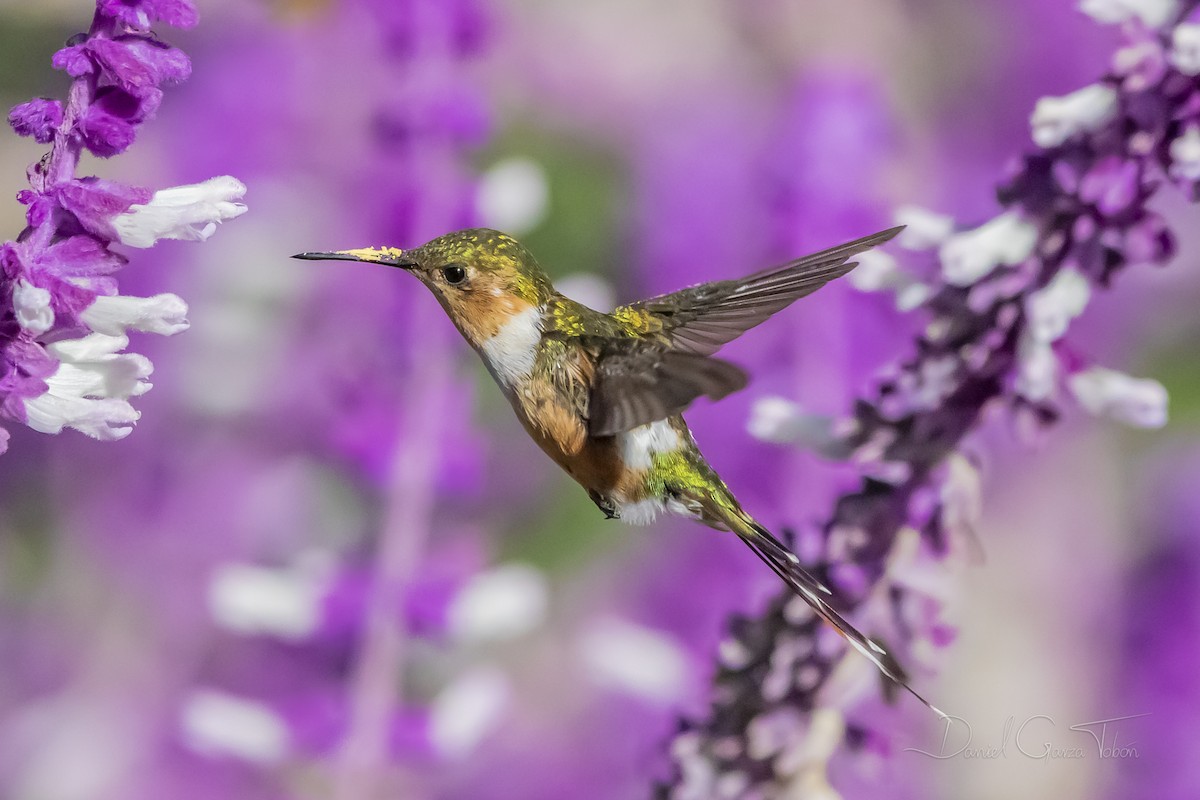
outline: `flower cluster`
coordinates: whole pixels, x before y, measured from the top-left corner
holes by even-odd
[[[191,71],[186,54],[158,40],[148,26],[157,21],[179,26],[195,25],[197,13],[189,0],[99,0],[90,32],[73,37],[52,62],[73,78],[66,103],[40,97],[12,108],[8,120],[17,133],[51,145],[50,153],[29,168],[30,188],[18,193],[29,225],[16,239],[0,245],[0,416],[47,434],[70,427],[102,440],[127,436],[139,415],[129,400],[149,389],[152,366],[144,356],[124,352],[129,330],[170,335],[186,329],[186,304],[173,293],[141,298],[119,295],[115,275],[126,259],[109,248],[115,244],[144,249],[163,238],[202,240],[211,236],[218,222],[242,214],[245,187],[231,176],[155,192],[93,177],[74,175],[83,150],[105,159],[125,151],[132,143],[139,127],[154,115],[162,99],[162,85],[184,80]],[[0,450],[7,445],[7,432],[1,432]]]
[[[1166,394],[1160,385],[1095,365],[1066,343],[1066,333],[1096,288],[1109,288],[1125,266],[1165,263],[1175,248],[1165,222],[1147,203],[1161,185],[1172,181],[1195,200],[1200,169],[1200,18],[1195,0],[1084,2],[1084,10],[1103,22],[1123,22],[1127,39],[1105,80],[1065,97],[1042,99],[1030,119],[1036,150],[1020,159],[997,193],[1004,211],[987,223],[959,231],[951,218],[913,209],[902,213],[904,258],[871,253],[854,278],[861,289],[894,290],[898,306],[930,315],[913,356],[883,377],[873,398],[860,400],[848,420],[819,419],[778,398],[759,404],[750,429],[772,441],[816,446],[828,455],[847,456],[863,470],[861,488],[839,497],[830,520],[797,538],[802,553],[815,552],[815,570],[861,627],[884,643],[909,669],[932,672],[937,650],[955,637],[946,609],[957,566],[965,560],[979,510],[979,471],[958,449],[991,408],[1007,408],[1026,433],[1053,423],[1071,399],[1089,411],[1142,427],[1161,426],[1166,418]],[[877,697],[877,675],[812,616],[801,600],[782,593],[761,616],[736,618],[721,649],[709,716],[686,724],[672,746],[678,775],[662,794],[675,798],[778,796],[784,787],[800,796],[837,797],[826,776],[827,761],[842,744],[860,752],[885,747],[878,706],[862,713]]]

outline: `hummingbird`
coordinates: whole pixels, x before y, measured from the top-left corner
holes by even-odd
[[[528,249],[508,234],[489,229],[468,229],[442,235],[416,248],[377,247],[296,254],[298,259],[359,261],[404,269],[428,287],[464,338],[476,350],[533,441],[580,485],[607,518],[647,525],[662,513],[687,516],[712,528],[736,534],[775,573],[887,677],[933,709],[911,686],[895,658],[880,644],[857,630],[831,605],[831,593],[780,540],[747,513],[699,449],[681,413],[702,396],[716,401],[746,386],[749,377],[739,366],[713,356],[721,347],[779,311],[855,268],[854,257],[893,238],[903,227],[896,227],[821,251],[742,278],[710,282],[618,307],[609,313],[594,310],[559,293]]]

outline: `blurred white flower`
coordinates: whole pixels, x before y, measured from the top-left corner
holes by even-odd
[[[954,218],[918,206],[906,205],[897,209],[894,215],[895,224],[907,226],[897,237],[897,244],[905,249],[918,250],[927,250],[936,247],[946,240],[954,231]]]
[[[1188,126],[1184,132],[1171,143],[1169,153],[1171,160],[1170,171],[1171,177],[1182,180],[1200,181],[1200,126],[1193,124]]]
[[[288,754],[289,736],[286,725],[279,715],[263,704],[214,690],[195,690],[183,703],[181,726],[184,743],[191,749],[202,754],[232,757],[255,764],[268,765],[280,762]]]
[[[1164,25],[1178,12],[1179,4],[1178,0],[1082,0],[1079,4],[1080,10],[1102,23],[1122,23],[1136,18],[1149,27],[1158,27]]]
[[[1019,395],[1033,401],[1046,400],[1054,394],[1059,372],[1059,360],[1050,343],[1042,341],[1025,332],[1018,343],[1018,367],[1015,388]]]
[[[589,674],[596,683],[626,692],[659,704],[672,704],[685,696],[691,681],[688,658],[679,645],[663,632],[614,618],[607,618],[594,622],[578,639],[577,650]]]
[[[1029,334],[1041,342],[1052,343],[1063,336],[1071,322],[1083,312],[1090,298],[1090,283],[1077,269],[1066,267],[1059,271],[1045,287],[1029,295],[1025,302]]]
[[[1020,263],[1030,256],[1037,241],[1038,232],[1036,227],[1014,210],[1001,214],[978,228],[952,235],[942,245],[939,251],[943,274],[947,282],[956,286],[967,286],[990,274],[998,265],[1012,266]]]
[[[1049,148],[1059,146],[1077,134],[1093,131],[1107,123],[1115,115],[1117,108],[1117,92],[1110,86],[1093,84],[1066,95],[1058,97],[1045,97],[1038,100],[1031,118],[1033,140],[1041,147]]]
[[[218,625],[232,632],[245,635],[269,635],[288,640],[298,641],[310,637],[321,623],[321,606],[325,588],[324,582],[315,577],[296,570],[274,569],[243,564],[226,564],[218,567],[209,585],[208,604],[211,615]]]
[[[1146,428],[1159,428],[1167,423],[1168,396],[1164,386],[1151,379],[1138,379],[1117,371],[1099,367],[1093,367],[1074,374],[1068,381],[1069,387],[1081,405],[1092,414],[1103,416],[1133,427]]]
[[[477,209],[484,223],[488,226],[519,236],[536,229],[545,217],[549,200],[549,188],[544,169],[530,158],[513,157],[499,161],[488,169],[481,177],[477,192]]]
[[[608,313],[615,307],[615,297],[612,285],[602,277],[589,273],[576,273],[566,276],[556,281],[555,286],[563,295],[595,310]]]
[[[871,250],[855,256],[860,265],[846,276],[852,286],[860,291],[869,292],[891,290],[895,295],[895,305],[898,310],[909,311],[917,307],[930,297],[931,289],[900,268],[895,258],[888,254],[877,250]]]
[[[1188,22],[1177,25],[1172,34],[1172,48],[1169,55],[1170,62],[1182,73],[1188,75],[1195,75],[1200,74],[1200,23]]]
[[[509,682],[499,669],[484,666],[475,668],[455,680],[435,697],[430,708],[430,739],[436,751],[449,758],[460,758],[470,754],[489,733],[496,729],[510,703],[511,693]]]
[[[501,566],[474,576],[456,595],[448,609],[448,629],[456,639],[472,642],[492,641],[519,637],[535,629],[544,621],[548,604],[548,590],[544,574],[529,565],[513,563]]]
[[[246,212],[247,206],[239,202],[246,192],[246,186],[232,176],[219,176],[200,183],[158,190],[147,205],[134,204],[128,211],[113,218],[112,224],[119,240],[126,245],[139,248],[149,248],[162,239],[176,239],[198,241],[207,240],[215,231],[218,223],[235,218]]]

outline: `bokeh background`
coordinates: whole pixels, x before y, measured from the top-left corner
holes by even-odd
[[[198,28],[161,34],[192,56],[194,68],[128,154],[108,162],[87,159],[80,170],[156,188],[232,173],[247,184],[250,211],[201,247],[168,242],[134,255],[121,284],[134,293],[178,292],[192,306],[187,334],[137,345],[157,366],[137,431],[114,444],[15,429],[0,472],[0,795],[19,800],[384,797],[423,798],[639,798],[669,774],[666,746],[680,716],[703,712],[714,653],[730,613],[760,608],[776,580],[731,539],[683,522],[636,530],[610,522],[527,439],[480,365],[417,283],[380,268],[288,261],[291,252],[412,243],[479,221],[518,233],[568,293],[599,306],[752,270],[890,225],[895,208],[916,203],[972,224],[995,214],[994,186],[1008,161],[1029,146],[1029,113],[1038,97],[1070,91],[1104,74],[1119,38],[1062,0],[593,0],[472,0],[395,4],[374,0],[202,0]],[[833,785],[888,784],[888,797],[1196,797],[1200,781],[1191,748],[1200,725],[1200,377],[1196,214],[1169,191],[1158,204],[1180,233],[1180,254],[1166,270],[1134,269],[1089,307],[1072,340],[1102,362],[1162,381],[1171,395],[1171,421],[1159,431],[1129,431],[1075,412],[1040,443],[1021,442],[1001,418],[970,443],[985,476],[981,550],[950,603],[961,632],[921,690],[971,725],[974,747],[1001,746],[1007,725],[1032,719],[1027,750],[1082,748],[1082,757],[1029,758],[1013,748],[993,757],[933,759],[901,748],[939,749],[943,728],[918,706],[905,715],[888,758],[837,762]],[[746,429],[755,400],[781,395],[822,414],[844,414],[881,368],[909,352],[916,325],[886,298],[833,285],[725,351],[755,375],[745,393],[689,414],[701,445],[747,506],[768,524],[824,517],[851,473],[808,452],[758,441]],[[65,93],[68,78],[49,69],[49,57],[92,16],[84,0],[0,1],[0,105]],[[44,147],[6,134],[0,145],[0,186],[15,194]],[[1105,759],[1073,724],[1134,715],[1108,729],[1109,745],[1136,750]],[[6,238],[25,226],[21,205],[0,204]],[[380,580],[406,587],[381,603]]]

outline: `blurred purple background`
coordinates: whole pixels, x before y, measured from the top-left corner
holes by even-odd
[[[138,429],[118,443],[15,427],[0,468],[0,796],[22,800],[258,798],[637,798],[670,775],[666,746],[680,716],[704,712],[714,656],[730,613],[756,611],[776,589],[775,578],[730,538],[684,522],[629,529],[608,521],[527,439],[479,364],[417,283],[380,268],[287,260],[292,252],[417,242],[477,222],[518,234],[570,295],[600,305],[747,272],[890,225],[897,206],[921,205],[974,225],[995,215],[994,188],[1010,159],[1029,148],[1029,115],[1037,98],[1069,92],[1104,74],[1121,39],[1064,0],[785,0],[551,3],[546,0],[201,0],[198,28],[160,33],[192,56],[193,77],[172,90],[130,153],[109,162],[86,158],[81,171],[157,188],[231,173],[247,184],[249,212],[200,247],[170,242],[136,253],[120,277],[132,293],[178,292],[192,307],[187,334],[136,344],[156,365]],[[1133,269],[1093,301],[1071,337],[1093,359],[1161,381],[1171,395],[1171,421],[1158,431],[1127,430],[1075,410],[1037,446],[1019,442],[1002,418],[969,442],[983,472],[982,558],[959,575],[948,608],[960,632],[921,691],[971,726],[973,748],[998,747],[1010,717],[1030,753],[935,759],[902,748],[940,749],[943,727],[919,707],[905,705],[887,758],[835,761],[831,782],[846,798],[880,796],[873,783],[903,797],[1196,797],[1200,784],[1189,748],[1200,725],[1200,504],[1200,389],[1196,211],[1168,190],[1155,203],[1180,233],[1179,255],[1167,270]],[[761,442],[746,431],[755,401],[781,395],[821,414],[843,415],[883,367],[908,353],[920,321],[843,281],[725,350],[755,376],[746,392],[688,414],[702,448],[749,508],[770,526],[822,518],[856,472],[800,449]],[[0,98],[8,107],[34,94],[63,95],[68,79],[49,69],[49,56],[91,19],[91,2],[0,2]],[[45,146],[7,135],[0,147],[0,186],[15,193]],[[1108,728],[1109,758],[1072,725],[1136,715]],[[22,207],[0,204],[6,237],[25,227]]]

